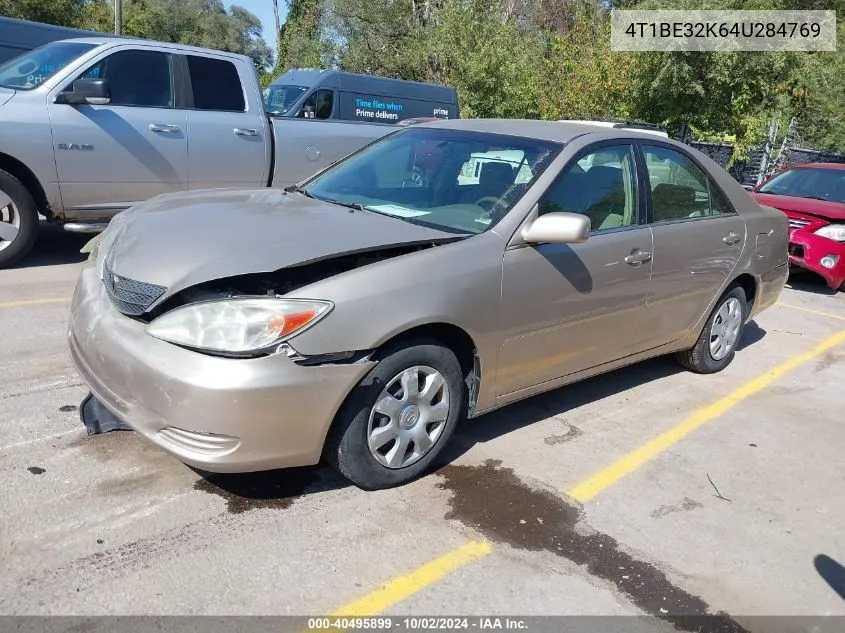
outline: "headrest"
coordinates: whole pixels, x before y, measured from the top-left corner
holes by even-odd
[[[482,165],[479,181],[480,185],[491,185],[508,186],[513,184],[516,175],[514,170],[509,164],[502,162],[489,162]]]

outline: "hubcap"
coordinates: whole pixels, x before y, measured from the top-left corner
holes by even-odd
[[[718,361],[726,357],[735,347],[742,322],[742,308],[738,299],[731,297],[721,306],[711,326],[709,341],[710,354],[714,360]]]
[[[10,196],[0,189],[0,252],[9,246],[17,236],[20,228],[20,215],[15,205]]]
[[[443,376],[434,368],[426,366],[413,366],[394,376],[378,396],[369,416],[368,431],[368,445],[371,455],[382,465],[392,469],[404,468],[418,461],[431,451],[444,430],[449,412],[449,388]]]

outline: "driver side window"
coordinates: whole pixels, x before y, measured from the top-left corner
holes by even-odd
[[[637,195],[636,164],[632,145],[620,145],[601,148],[582,156],[563,173],[550,188],[539,203],[539,215],[558,211],[587,215],[591,220],[591,231],[597,231],[636,225],[637,219]]]
[[[174,93],[171,55],[162,52],[145,50],[124,50],[110,55],[85,71],[76,79],[108,79],[110,95],[110,105],[121,106],[152,107],[169,108],[174,107]],[[71,83],[66,90],[73,88]]]
[[[317,91],[308,97],[308,98],[302,106],[297,114],[297,118],[306,118],[327,119],[331,118],[334,100],[334,94],[333,90],[323,89]]]

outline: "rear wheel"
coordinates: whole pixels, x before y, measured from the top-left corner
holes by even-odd
[[[694,346],[675,355],[678,361],[686,368],[697,373],[714,373],[722,370],[732,362],[738,344],[741,339],[748,310],[745,292],[741,287],[733,287],[718,301]]]
[[[390,351],[353,391],[338,416],[327,440],[325,455],[327,460],[345,477],[361,488],[370,490],[392,487],[409,482],[424,472],[446,445],[458,422],[465,400],[465,387],[459,362],[451,350],[437,343],[420,341]]]
[[[26,187],[14,176],[0,169],[0,269],[13,265],[30,251],[36,240],[38,229],[38,213],[35,202]]]

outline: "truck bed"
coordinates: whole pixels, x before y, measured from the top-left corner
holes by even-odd
[[[273,167],[270,187],[283,187],[297,183],[303,180],[363,146],[399,129],[396,125],[377,123],[306,119],[270,116],[273,138]]]

